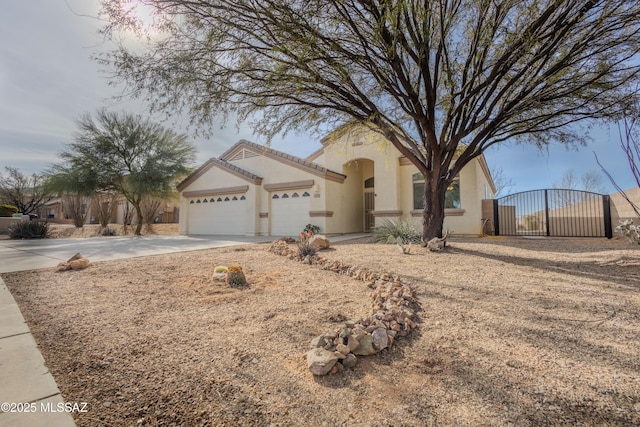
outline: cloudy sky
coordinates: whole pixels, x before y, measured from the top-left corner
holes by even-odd
[[[57,156],[71,139],[76,126],[74,120],[86,112],[93,112],[102,107],[146,115],[144,104],[135,101],[117,102],[113,99],[119,89],[108,86],[106,75],[97,63],[91,60],[92,55],[111,48],[96,31],[103,25],[96,18],[99,6],[99,0],[1,0],[0,5],[0,167],[13,166],[26,173],[41,172],[57,160]],[[573,168],[578,177],[588,171],[599,170],[594,158],[594,151],[624,189],[636,185],[620,148],[617,128],[593,127],[589,133],[594,142],[575,151],[556,144],[542,153],[529,144],[505,145],[485,153],[491,169],[501,169],[504,175],[515,184],[511,192],[550,187],[560,182],[564,172]],[[264,144],[264,139],[256,136],[244,125],[238,131],[234,123],[229,123],[226,127],[216,130],[211,138],[193,138],[198,150],[198,163],[219,155],[241,138]],[[321,147],[317,140],[304,135],[291,135],[273,141],[272,148],[303,157]],[[614,189],[603,175],[603,183],[608,193]]]

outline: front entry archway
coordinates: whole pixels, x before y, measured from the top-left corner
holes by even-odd
[[[350,232],[368,232],[372,230],[375,224],[373,213],[375,209],[375,190],[374,167],[374,160],[359,158],[349,161],[343,165],[343,172],[347,177],[343,185],[343,207],[345,211],[345,228]]]

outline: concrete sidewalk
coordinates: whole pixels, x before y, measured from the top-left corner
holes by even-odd
[[[5,284],[0,277],[0,425],[6,427],[70,427],[75,426],[72,416],[64,410],[63,399],[53,377],[45,366],[44,360],[16,303]]]
[[[0,277],[0,427],[70,427],[75,426],[71,413],[65,412],[65,403],[69,409],[82,409],[82,402],[65,402],[62,397],[54,379],[47,369],[43,358],[15,301]],[[59,263],[79,252],[92,262],[154,255],[272,241],[278,237],[216,236],[145,236],[141,237],[108,237],[76,239],[26,240],[0,240],[0,273],[55,267]],[[371,234],[354,234],[329,237],[333,243],[369,236]]]

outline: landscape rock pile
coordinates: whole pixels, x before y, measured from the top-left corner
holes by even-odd
[[[339,260],[331,261],[315,254],[310,260],[309,264],[365,282],[373,291],[371,295],[372,315],[357,321],[348,321],[342,326],[331,332],[327,332],[311,340],[312,350],[306,353],[308,367],[314,375],[336,374],[346,368],[352,368],[357,363],[357,356],[365,356],[374,354],[391,347],[397,338],[406,336],[410,331],[417,327],[415,310],[418,306],[412,290],[407,284],[403,283],[397,275],[373,272],[363,268],[346,264]],[[300,260],[296,250],[283,241],[276,241],[268,249],[272,253]]]

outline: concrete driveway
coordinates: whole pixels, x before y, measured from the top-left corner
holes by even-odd
[[[147,235],[139,237],[106,237],[63,239],[25,240],[0,240],[0,273],[55,267],[59,263],[65,261],[78,252],[92,262],[172,253],[271,241],[278,237],[218,236],[185,236]]]

